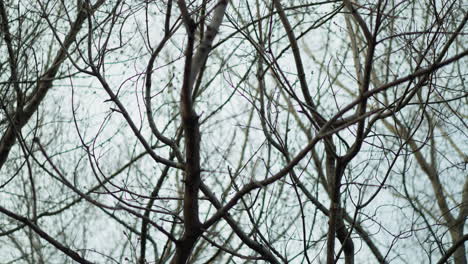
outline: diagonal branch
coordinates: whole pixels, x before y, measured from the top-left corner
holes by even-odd
[[[45,72],[38,81],[34,94],[28,104],[24,108],[16,109],[16,112],[12,114],[13,120],[2,137],[0,143],[0,169],[2,168],[7,159],[11,149],[15,143],[16,139],[16,132],[22,129],[37,110],[41,102],[42,102],[46,95],[53,85],[53,82],[57,74],[60,67],[67,57],[68,50],[72,44],[76,41],[76,38],[84,23],[106,0],[99,0],[97,3],[87,10],[85,9],[81,9],[72,25],[61,47],[55,57],[52,64]]]
[[[86,264],[92,264],[92,263],[79,255],[78,253],[67,247],[55,239],[43,230],[29,219],[25,217],[16,214],[1,206],[0,207],[0,212],[28,226],[38,234],[42,238],[46,240],[56,248],[61,251],[74,260],[79,263]]]

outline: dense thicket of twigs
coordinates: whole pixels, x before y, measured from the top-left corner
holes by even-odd
[[[335,0],[331,1],[198,0],[116,1],[0,0],[0,263],[409,263],[444,263],[467,264],[466,250],[468,205],[467,150],[467,27],[468,13],[462,1]]]

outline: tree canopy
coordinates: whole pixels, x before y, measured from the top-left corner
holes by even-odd
[[[444,263],[467,264],[466,252],[468,204],[467,67],[466,41],[468,13],[462,1],[334,0],[330,1],[198,0],[117,1],[99,0],[0,0],[0,259],[0,263],[307,263]]]

